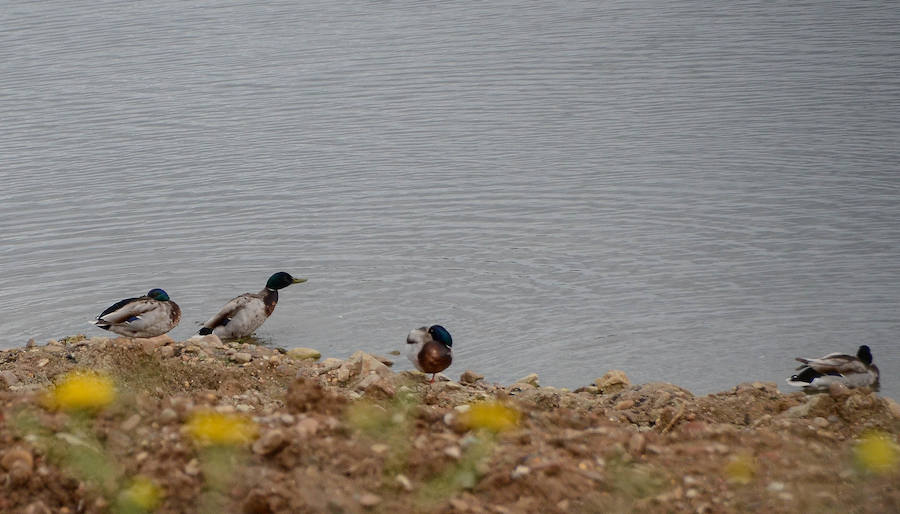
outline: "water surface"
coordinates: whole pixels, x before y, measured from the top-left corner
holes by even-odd
[[[544,384],[575,387],[618,367],[638,383],[663,379],[704,394],[750,380],[784,381],[797,355],[813,356],[869,344],[885,376],[883,392],[900,398],[900,319],[900,127],[900,13],[892,2],[755,4],[732,2],[567,2],[549,5],[514,1],[446,3],[414,2],[119,3],[19,2],[0,14],[0,348],[72,334],[105,335],[86,322],[117,299],[163,287],[186,314],[171,336],[186,339],[230,297],[262,288],[269,274],[282,269],[311,280],[283,291],[277,311],[257,333],[272,345],[316,347],[327,356],[344,357],[359,349],[382,353],[402,347],[408,329],[437,321],[453,332],[456,356],[451,376],[473,368],[502,383],[536,371]]]

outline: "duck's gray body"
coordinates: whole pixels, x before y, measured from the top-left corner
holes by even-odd
[[[206,330],[201,330],[202,333],[212,333],[222,339],[244,337],[251,334],[264,323],[274,310],[278,300],[278,294],[276,290],[264,289],[258,293],[246,293],[232,299],[216,314],[202,325]]]
[[[258,328],[264,323],[274,310],[279,298],[278,290],[293,284],[305,282],[307,279],[295,278],[285,272],[279,272],[272,275],[267,282],[266,287],[257,293],[246,293],[232,299],[216,314],[203,324],[199,332],[200,335],[214,334],[223,339],[239,338],[251,335]]]
[[[797,368],[800,372],[787,379],[787,383],[794,386],[812,389],[826,388],[833,384],[839,383],[851,388],[860,387],[869,387],[878,388],[880,379],[880,373],[878,367],[874,364],[872,355],[868,346],[861,345],[856,356],[842,353],[832,353],[819,358],[797,358],[803,365]]]
[[[143,296],[119,301],[102,312],[92,323],[101,328],[124,336],[143,338],[155,337],[166,333],[173,329],[179,322],[181,318],[181,311],[178,305],[169,299],[160,300],[147,296]]]

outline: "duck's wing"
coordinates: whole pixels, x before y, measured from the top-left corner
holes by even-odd
[[[143,297],[131,298],[122,300],[111,306],[102,312],[94,322],[99,325],[106,324],[120,324],[132,321],[139,318],[143,315],[159,307],[159,302],[151,298],[145,296]]]
[[[203,324],[204,329],[212,330],[220,326],[227,325],[230,320],[240,311],[256,300],[261,301],[258,295],[250,293],[246,293],[234,298],[225,304],[221,310]]]
[[[855,356],[838,353],[833,353],[817,359],[797,358],[795,359],[805,365],[797,369],[808,366],[817,372],[824,374],[837,373],[843,374],[852,373],[865,373],[869,368]]]

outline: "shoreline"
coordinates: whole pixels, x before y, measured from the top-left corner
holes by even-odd
[[[167,337],[136,339],[74,336],[47,344],[0,350],[0,511],[49,512],[166,512],[205,511],[244,512],[585,512],[608,511],[673,512],[788,512],[853,508],[862,512],[886,512],[900,507],[898,478],[900,404],[865,389],[836,388],[819,394],[781,393],[773,382],[741,383],[729,390],[701,396],[669,383],[630,384],[624,371],[611,370],[590,385],[576,390],[540,386],[536,373],[509,385],[490,383],[475,371],[452,371],[458,381],[445,376],[431,385],[419,371],[393,372],[391,359],[358,351],[348,359],[324,358],[309,349],[280,350],[246,343],[224,343],[212,335],[176,342]],[[116,399],[88,417],[46,404],[47,392],[73,369],[97,369],[114,384]],[[198,441],[192,423],[204,411],[248,424],[247,440],[212,445]],[[109,463],[109,474],[100,481],[71,461],[81,448],[89,448],[88,457]],[[147,484],[156,503],[127,511],[137,483]],[[228,448],[228,465],[212,466],[211,448]]]

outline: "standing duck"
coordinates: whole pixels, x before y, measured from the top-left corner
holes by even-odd
[[[145,296],[124,299],[114,304],[102,312],[92,323],[102,329],[111,331],[118,334],[129,337],[149,338],[164,334],[173,329],[179,322],[181,318],[181,311],[178,305],[170,299],[167,293],[163,289],[153,288]]]
[[[870,349],[867,345],[861,345],[858,350],[856,356],[839,353],[832,353],[817,359],[795,358],[804,365],[797,368],[800,372],[790,377],[786,382],[794,386],[815,389],[828,387],[831,383],[841,383],[849,387],[872,387],[877,389],[879,385],[879,370],[873,362],[873,358]]]
[[[431,383],[435,381],[435,374],[448,368],[452,362],[452,338],[449,332],[443,327],[439,325],[433,325],[429,327],[421,327],[410,331],[407,337],[407,357],[419,371],[432,374]]]
[[[278,300],[278,290],[293,284],[306,282],[305,278],[295,278],[285,272],[279,272],[272,275],[268,280],[264,289],[257,293],[246,293],[236,297],[226,303],[222,309],[205,323],[198,333],[202,335],[213,334],[223,339],[244,337],[251,334],[264,323],[274,310]]]

